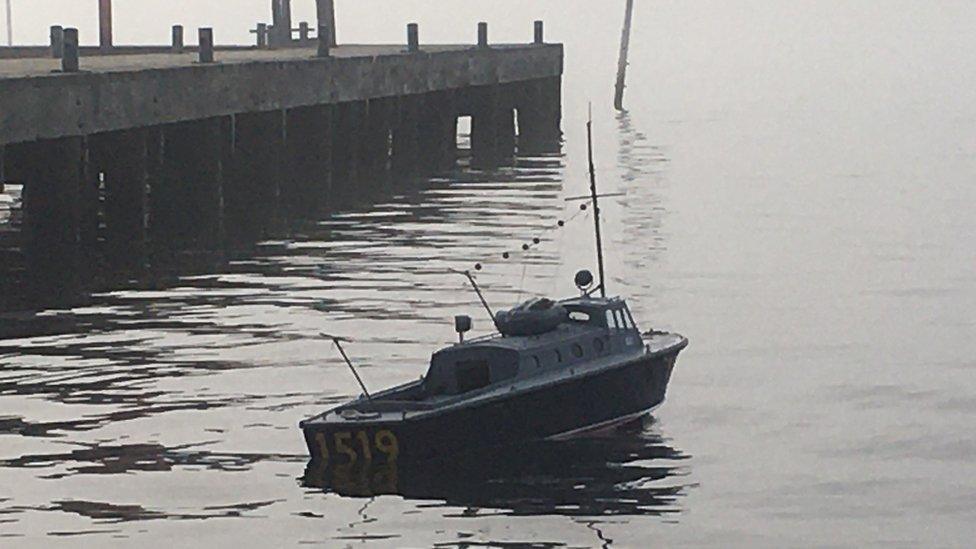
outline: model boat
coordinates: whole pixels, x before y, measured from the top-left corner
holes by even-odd
[[[663,403],[677,356],[689,343],[681,334],[640,330],[624,298],[607,296],[601,236],[599,203],[590,137],[590,196],[594,212],[599,281],[587,270],[579,271],[574,280],[581,294],[562,300],[533,299],[509,311],[493,312],[470,272],[465,272],[497,330],[491,335],[465,340],[473,322],[467,315],[454,318],[459,342],[435,352],[421,379],[370,395],[337,338],[336,344],[364,391],[357,399],[300,422],[313,463],[320,466],[369,464],[376,462],[415,462],[522,442],[563,439],[610,428],[641,418]]]

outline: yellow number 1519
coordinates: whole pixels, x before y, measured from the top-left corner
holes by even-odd
[[[396,460],[399,454],[399,444],[396,436],[390,430],[381,430],[375,433],[371,441],[368,432],[360,430],[352,432],[346,431],[339,431],[332,434],[331,440],[322,432],[316,433],[315,438],[320,450],[323,463],[329,463],[332,456],[345,456],[345,461],[351,464],[359,461],[372,462],[374,448],[385,456],[386,460],[391,462]]]

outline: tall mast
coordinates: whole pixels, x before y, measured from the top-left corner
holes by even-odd
[[[12,8],[11,4],[12,0],[6,0],[6,22],[7,38],[8,46],[13,46],[13,39],[12,34],[13,30],[12,17]]]
[[[622,32],[615,95],[615,108],[619,111],[623,111],[623,105],[624,93],[626,85],[626,74],[628,63],[629,49],[632,21],[634,6],[634,0],[627,0],[623,31]]]
[[[596,176],[593,152],[592,131],[592,115],[587,121],[587,132],[588,154],[591,196],[594,210],[594,216],[597,256],[598,261],[599,283],[601,297],[606,298],[606,290],[604,260],[600,220],[600,209],[598,203],[598,195],[596,185]]]

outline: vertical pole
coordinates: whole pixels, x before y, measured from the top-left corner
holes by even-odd
[[[60,59],[64,53],[64,28],[61,26],[52,26],[50,29],[50,39],[51,57],[55,59]]]
[[[290,45],[292,42],[292,29],[291,0],[280,0],[282,17],[283,21],[282,34],[284,41],[284,45]]]
[[[417,23],[411,23],[407,25],[408,48],[408,52],[412,53],[419,52],[419,28]]]
[[[99,0],[99,19],[100,41],[100,46],[102,50],[106,50],[111,49],[113,45],[112,10],[112,0]]]
[[[334,0],[316,0],[317,10],[317,29],[326,26],[331,30],[328,45],[330,47],[336,47],[337,43],[335,9]]]
[[[310,28],[308,22],[303,21],[299,25],[299,36],[300,44],[304,46],[308,44],[310,40]]]
[[[620,53],[618,63],[618,69],[615,93],[615,108],[619,111],[623,111],[623,103],[625,87],[631,29],[634,6],[634,0],[627,0],[626,11],[621,39]]]
[[[184,27],[181,25],[174,25],[172,28],[172,48],[174,52],[179,53],[183,52],[184,46]]]
[[[483,48],[488,48],[488,24],[485,22],[478,22],[478,47]]]
[[[256,46],[260,49],[267,48],[268,44],[268,25],[265,23],[258,23],[256,29]]]
[[[539,45],[544,44],[544,22],[540,20],[534,21],[534,44]]]
[[[213,28],[199,28],[199,63],[214,63],[214,47]]]
[[[273,47],[277,46],[279,41],[278,36],[280,32],[282,15],[281,12],[281,5],[280,0],[271,0],[272,8],[271,36],[269,36],[269,45]]]
[[[62,72],[77,72],[79,69],[79,36],[78,29],[74,28],[64,29],[64,47],[62,61]]]
[[[317,53],[318,57],[329,57],[332,40],[332,31],[331,27],[320,25],[318,29],[318,51]]]
[[[12,34],[13,30],[12,15],[12,9],[11,0],[6,0],[6,8],[7,38],[8,46],[13,46],[13,39]]]

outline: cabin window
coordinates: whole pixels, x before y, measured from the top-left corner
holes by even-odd
[[[582,311],[573,311],[569,313],[569,317],[571,321],[579,322],[584,323],[589,323],[591,319],[590,314]]]
[[[602,354],[605,348],[605,342],[600,338],[596,338],[593,343],[593,347],[597,354]]]
[[[579,344],[577,343],[572,345],[572,351],[573,355],[577,358],[582,358],[584,354],[584,352],[583,347]]]
[[[464,393],[490,385],[490,370],[487,360],[472,360],[470,361],[459,361],[456,365],[456,376],[458,391]]]
[[[563,359],[561,352],[557,349],[554,350],[555,354],[557,363],[562,363]]]
[[[618,327],[616,322],[616,318],[614,316],[613,311],[607,309],[606,313],[607,319],[607,327],[611,329],[615,329]]]
[[[617,321],[617,327],[620,329],[626,329],[627,327],[624,317],[623,313],[618,308],[613,311]]]

